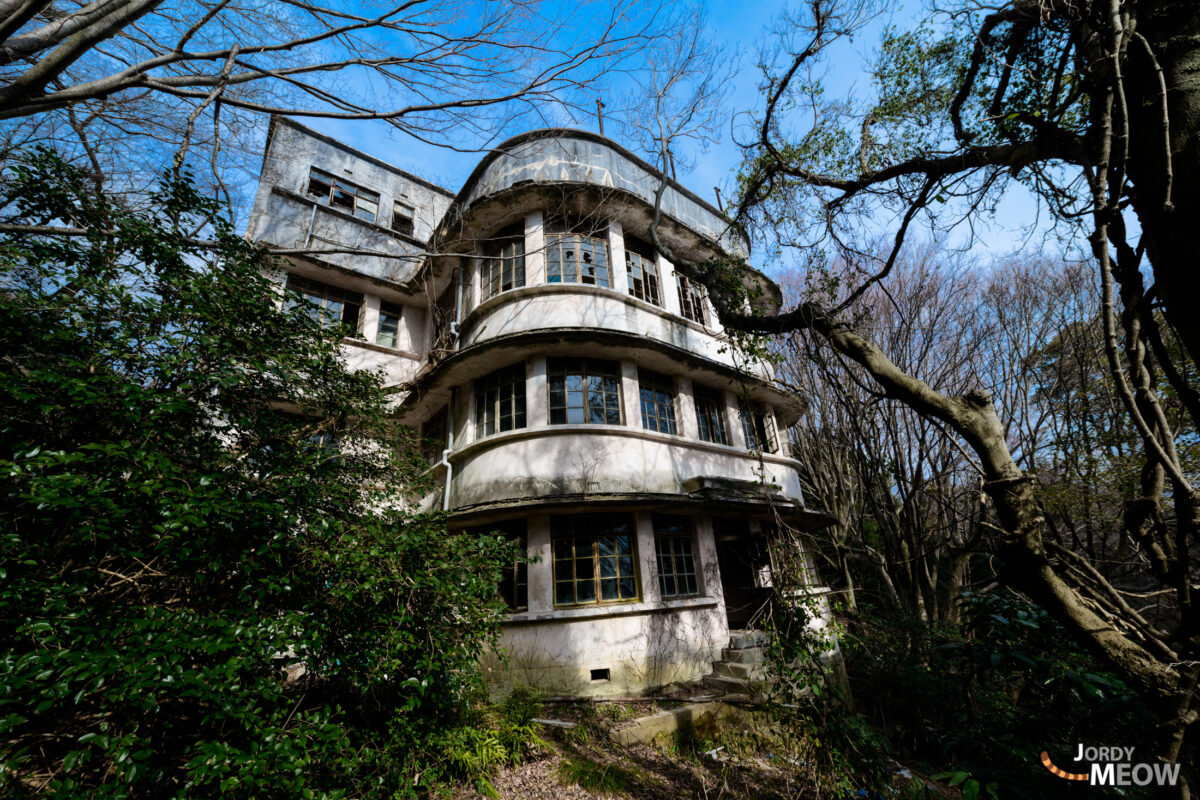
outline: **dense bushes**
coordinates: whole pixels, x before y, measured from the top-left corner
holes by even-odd
[[[77,229],[74,235],[5,234],[0,240],[0,738],[0,794],[63,797],[309,797],[413,792],[427,763],[439,759],[429,736],[458,714],[477,681],[476,658],[495,635],[497,566],[513,554],[495,537],[448,534],[440,518],[401,510],[425,470],[408,433],[394,423],[378,376],[350,371],[339,357],[340,330],[324,330],[301,308],[279,312],[269,256],[233,234],[214,203],[197,195],[186,175],[167,175],[148,212],[134,212],[95,192],[88,177],[44,152],[6,176],[7,207],[21,223]]]

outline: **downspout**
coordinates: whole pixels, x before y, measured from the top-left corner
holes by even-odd
[[[445,467],[446,473],[443,504],[443,511],[448,512],[450,508],[450,499],[451,483],[453,475],[453,466],[449,459],[454,446],[455,415],[454,410],[457,389],[452,389],[450,399],[447,408],[447,446],[442,454],[442,458],[438,465]]]
[[[453,467],[449,457],[454,447],[456,388],[452,388],[449,402],[447,408],[447,447],[443,452],[440,465],[445,467],[446,475],[443,502],[443,511],[448,512],[450,508],[450,496]],[[450,331],[455,351],[457,348],[460,322],[462,314],[463,296],[463,274],[460,266],[456,288],[455,317],[450,326]]]

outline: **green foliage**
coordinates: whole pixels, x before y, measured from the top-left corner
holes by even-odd
[[[339,334],[323,331],[300,309],[280,312],[270,256],[234,234],[215,203],[198,195],[187,174],[165,176],[150,211],[136,212],[95,193],[88,177],[43,150],[10,170],[7,207],[23,223],[86,229],[86,236],[0,236],[0,504],[0,794],[60,797],[336,797],[411,788],[431,733],[454,714],[477,681],[477,655],[497,636],[495,582],[512,549],[493,538],[448,533],[441,518],[404,510],[424,468],[411,435],[392,420],[379,376],[350,370],[340,357]]]
[[[976,797],[1035,798],[1066,794],[1071,787],[1047,774],[1038,757],[1043,749],[1066,755],[1080,742],[1118,741],[1148,753],[1153,724],[1150,712],[1117,677],[1096,669],[1091,659],[1067,638],[1064,631],[1041,610],[1003,591],[981,596],[966,596],[963,626],[923,622],[908,617],[877,618],[861,615],[842,642],[856,702],[886,737],[896,760],[934,765],[934,770],[950,768],[943,778],[977,793]]]

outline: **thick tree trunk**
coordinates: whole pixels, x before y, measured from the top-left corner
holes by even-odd
[[[1174,326],[1194,362],[1200,366],[1200,314],[1195,314],[1195,286],[1200,273],[1195,227],[1200,218],[1200,17],[1194,0],[1145,0],[1139,3],[1134,33],[1143,36],[1161,67],[1167,90],[1165,117],[1169,124],[1172,182],[1169,206],[1165,205],[1168,173],[1162,126],[1164,118],[1159,77],[1139,41],[1130,44],[1127,69],[1131,112],[1131,132],[1129,173],[1136,190],[1133,203],[1142,228],[1159,298],[1164,303],[1168,320]]]

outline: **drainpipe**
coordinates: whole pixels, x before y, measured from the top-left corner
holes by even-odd
[[[310,246],[315,224],[315,217],[317,213],[318,204],[314,202],[313,204],[307,231],[305,238],[304,247],[306,248]]]
[[[453,475],[453,466],[449,459],[454,446],[454,431],[455,419],[454,410],[457,389],[452,389],[450,398],[447,408],[447,446],[442,454],[442,458],[438,465],[446,468],[446,474],[443,503],[443,511],[448,513],[450,506],[450,499],[451,483]]]
[[[457,350],[459,329],[459,326],[462,316],[463,294],[464,290],[463,271],[460,266],[456,283],[455,317],[450,326],[450,331],[454,344],[454,349]]]

